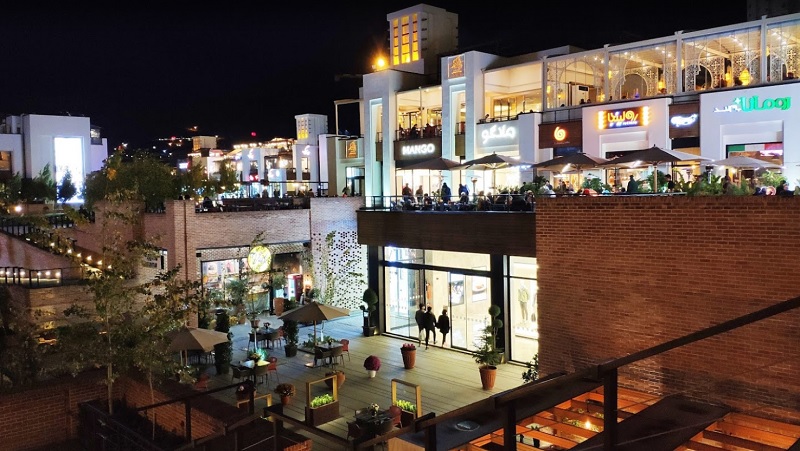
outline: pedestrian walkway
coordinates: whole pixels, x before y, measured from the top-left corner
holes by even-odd
[[[345,438],[347,434],[347,421],[352,421],[355,411],[376,402],[383,410],[391,405],[391,379],[397,379],[422,386],[422,414],[433,412],[439,415],[467,405],[496,393],[521,385],[524,366],[515,364],[499,365],[494,389],[490,391],[482,390],[478,367],[471,354],[433,346],[428,349],[418,346],[415,369],[404,370],[400,347],[409,340],[383,336],[363,337],[361,312],[354,312],[351,316],[328,321],[317,325],[317,335],[350,340],[350,360],[345,353],[344,365],[338,365],[337,369],[344,371],[346,379],[339,391],[340,412],[341,418],[322,425],[321,429]],[[280,346],[269,354],[278,357],[278,374],[281,382],[290,382],[296,386],[297,394],[284,412],[302,421],[306,399],[306,382],[321,379],[331,369],[324,366],[309,368],[306,364],[313,363],[313,355],[299,350],[296,357],[286,358],[283,350]],[[250,328],[249,323],[231,326],[234,348],[232,364],[246,359]],[[211,377],[209,384],[210,389],[234,383],[230,374],[218,376],[211,365],[206,371]],[[378,355],[382,364],[375,378],[369,378],[362,362],[370,355]],[[340,446],[329,443],[313,435],[315,451],[324,450],[341,451]],[[236,398],[233,389],[214,393],[213,396],[235,405]],[[312,326],[301,326],[299,337],[301,343],[308,339],[313,330]],[[274,316],[261,316],[261,325],[268,321],[275,329],[283,323]],[[269,380],[266,391],[263,384],[258,385],[257,393],[272,392],[276,382]],[[266,405],[264,401],[257,400],[257,412]]]

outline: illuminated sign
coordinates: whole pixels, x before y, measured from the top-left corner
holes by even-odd
[[[645,126],[649,124],[649,107],[643,105],[643,107],[609,111],[598,111],[598,129],[623,128],[628,127]]]
[[[357,141],[353,140],[352,140],[347,143],[346,152],[347,159],[348,158],[357,158],[358,156],[358,152]]]
[[[679,115],[673,116],[670,120],[671,124],[676,127],[685,127],[693,125],[698,119],[699,115],[695,113],[687,116],[685,115]]]
[[[771,99],[764,99],[759,105],[759,97],[754,95],[748,98],[746,97],[737,97],[732,103],[721,108],[715,108],[714,113],[741,112],[745,112],[776,109],[785,111],[789,109],[791,105],[791,97],[783,97]]]
[[[508,125],[494,125],[487,129],[485,129],[481,132],[482,144],[484,145],[491,141],[501,139],[509,139],[513,140],[517,136],[517,131],[515,127]]]
[[[556,127],[553,133],[553,136],[556,141],[561,142],[565,140],[567,136],[567,134],[566,130],[560,127]]]
[[[448,58],[448,78],[456,78],[464,76],[464,55],[459,55]]]
[[[302,154],[307,156],[310,155],[310,146],[306,145],[302,151]]]
[[[435,145],[431,143],[426,144],[412,145],[405,145],[401,147],[401,155],[411,155],[415,156],[424,155],[429,155],[435,153]]]

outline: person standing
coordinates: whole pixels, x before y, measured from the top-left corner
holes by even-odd
[[[438,327],[442,337],[442,349],[445,345],[446,341],[446,337],[449,332],[450,328],[450,322],[449,318],[447,314],[447,308],[445,307],[442,312],[437,321],[437,327]]]
[[[441,197],[443,202],[445,203],[449,203],[451,199],[452,195],[450,187],[448,186],[446,182],[442,184],[441,191]]]
[[[428,306],[426,311],[424,315],[424,322],[426,333],[425,339],[426,345],[426,349],[428,349],[431,333],[433,336],[433,344],[436,345],[436,324],[437,320],[435,314],[432,313],[432,307]]]
[[[628,184],[627,185],[627,193],[629,194],[633,194],[638,193],[638,184],[635,179],[633,175],[630,175]]]
[[[421,204],[423,201],[424,190],[422,185],[418,185],[420,186],[417,189],[415,195],[416,193],[417,202]]]
[[[422,335],[425,330],[425,305],[421,302],[418,309],[415,314],[415,320],[418,326],[418,343],[421,347],[422,339]]]

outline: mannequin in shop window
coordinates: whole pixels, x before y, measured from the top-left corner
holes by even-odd
[[[527,326],[529,317],[529,310],[530,296],[529,292],[523,284],[517,291],[517,298],[521,309],[520,316],[522,319],[522,325],[523,327]]]

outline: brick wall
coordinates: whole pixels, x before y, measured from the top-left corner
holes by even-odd
[[[793,262],[800,253],[800,198],[715,196],[711,197],[650,197],[548,198],[537,200],[537,243],[540,333],[540,366],[543,374],[561,370],[570,371],[635,352],[800,295],[800,286]],[[680,348],[621,369],[622,384],[659,395],[683,393],[713,402],[724,402],[751,413],[785,418],[797,416],[800,409],[800,346],[800,311],[792,311],[744,328]]]
[[[78,424],[78,404],[95,399],[106,399],[106,386],[102,384],[103,372],[88,372],[75,379],[67,377],[52,381],[36,387],[11,393],[0,394],[0,446],[4,451],[24,451],[43,447],[49,444],[60,443],[76,437]]]
[[[0,234],[0,267],[18,267],[30,269],[44,269],[71,268],[77,266],[67,257],[61,256],[48,252],[28,243],[22,239],[9,236],[4,234]]]

